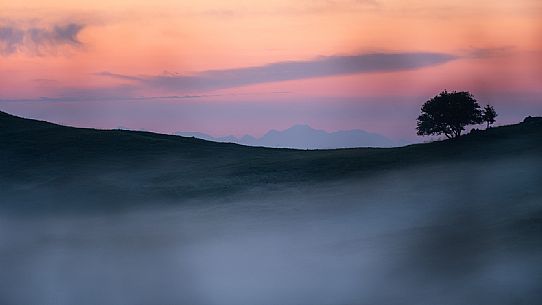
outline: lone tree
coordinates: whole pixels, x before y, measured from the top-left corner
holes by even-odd
[[[443,134],[449,139],[459,137],[467,125],[478,124],[483,123],[482,112],[480,106],[470,92],[463,91],[461,92],[447,92],[446,90],[424,103],[421,109],[421,114],[417,120],[417,135],[426,135]]]
[[[495,119],[497,116],[497,114],[494,108],[490,105],[486,105],[484,109],[483,108],[483,113],[482,115],[483,121],[487,123],[487,127],[485,128],[489,128],[491,124],[495,123]]]

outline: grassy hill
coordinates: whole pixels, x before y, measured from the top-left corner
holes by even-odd
[[[538,304],[542,298],[542,264],[542,119],[530,118],[519,124],[474,132],[459,139],[387,149],[368,148],[312,151],[259,148],[142,132],[72,128],[0,114],[0,304],[90,305],[147,304],[270,304],[446,304]]]
[[[225,143],[217,143],[191,138],[135,131],[77,128],[62,126],[46,122],[21,118],[0,112],[0,183],[3,194],[0,200],[3,207],[19,207],[104,206],[117,207],[143,203],[159,199],[164,202],[178,202],[198,198],[218,198],[257,188],[269,190],[285,185],[295,186],[348,179],[365,179],[400,169],[433,166],[452,162],[495,162],[509,158],[542,160],[542,118],[530,118],[519,124],[493,128],[468,134],[459,139],[395,148],[367,148],[307,151],[303,150],[257,148]]]

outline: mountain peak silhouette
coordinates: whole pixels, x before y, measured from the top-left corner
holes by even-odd
[[[203,139],[220,142],[230,142],[252,146],[261,146],[279,148],[314,149],[348,148],[359,147],[390,147],[404,145],[406,142],[396,141],[392,140],[382,135],[358,129],[350,130],[343,130],[332,132],[328,132],[324,130],[316,129],[307,124],[297,124],[283,130],[271,129],[259,138],[254,137],[250,135],[246,135],[239,138],[233,136],[219,137],[215,137],[205,134],[197,132],[177,132],[176,134],[182,136],[192,136]]]

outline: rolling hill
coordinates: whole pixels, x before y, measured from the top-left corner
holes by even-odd
[[[225,198],[233,194],[261,188],[267,190],[288,186],[296,186],[349,179],[365,179],[400,169],[424,167],[456,162],[497,162],[505,158],[542,160],[542,118],[529,118],[519,124],[472,132],[459,139],[394,148],[369,148],[322,150],[273,149],[212,142],[189,137],[183,137],[135,131],[90,129],[67,127],[41,121],[21,118],[0,112],[0,182],[3,194],[0,204],[4,207],[54,207],[66,205],[76,207],[103,206],[112,207],[141,204],[151,200],[165,202],[189,201],[194,198]]]
[[[320,150],[271,149],[142,132],[73,128],[0,114],[0,304],[92,305],[145,304],[249,305],[300,304],[537,304],[542,297],[540,284],[542,245],[542,118],[528,118],[520,124],[475,131],[458,139],[396,148],[371,148]]]

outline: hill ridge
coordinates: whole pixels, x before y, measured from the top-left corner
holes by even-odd
[[[98,203],[118,207],[124,204],[144,204],[150,198],[176,202],[205,197],[224,198],[233,194],[259,188],[275,188],[280,185],[295,186],[353,179],[366,179],[401,169],[429,167],[456,162],[499,162],[505,159],[542,159],[542,118],[528,118],[521,123],[472,132],[458,139],[411,145],[395,148],[357,148],[322,150],[300,150],[242,146],[237,144],[212,142],[198,139],[138,131],[108,130],[68,127],[37,120],[31,120],[0,113],[0,185],[4,195],[0,199],[0,207],[17,202],[21,204],[38,204],[45,200],[49,202],[69,201],[94,205]]]

